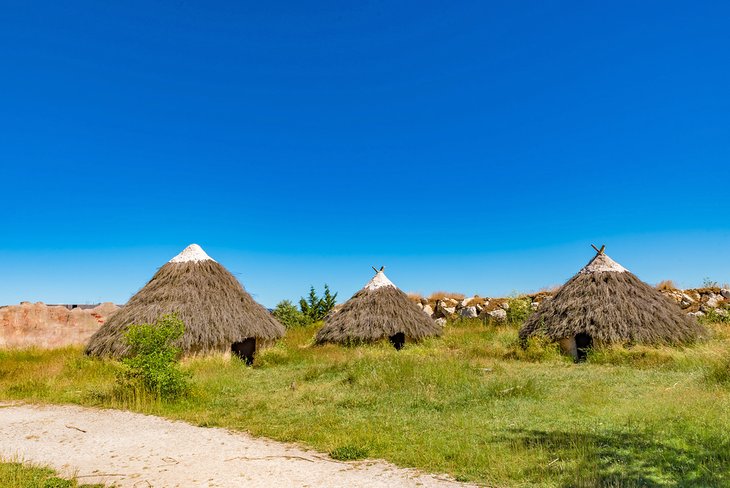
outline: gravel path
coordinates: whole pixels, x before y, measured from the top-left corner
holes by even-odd
[[[204,428],[177,421],[123,411],[90,409],[73,406],[41,406],[18,404],[0,404],[0,456],[6,459],[15,457],[25,461],[51,466],[66,476],[76,475],[81,482],[106,484],[122,487],[360,487],[466,487],[443,476],[435,476],[397,467],[383,461],[338,462],[323,454],[296,446],[215,428]]]

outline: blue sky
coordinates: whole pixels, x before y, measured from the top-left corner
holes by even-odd
[[[271,307],[281,298],[295,299],[325,281],[345,299],[371,277],[370,265],[386,265],[390,277],[403,289],[424,292],[447,290],[495,296],[562,283],[591,257],[590,243],[607,244],[608,253],[649,283],[671,278],[683,286],[699,285],[705,277],[730,282],[730,163],[730,6],[725,2],[308,2],[36,2],[4,2],[0,25],[0,164],[3,172],[0,199],[0,304],[25,300],[55,302],[126,301],[163,263],[193,241],[236,274],[259,301]]]

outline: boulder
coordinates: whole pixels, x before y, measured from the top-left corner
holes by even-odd
[[[507,318],[507,314],[506,310],[502,309],[496,309],[494,310],[486,313],[487,316],[493,320],[494,320],[498,322],[504,322]]]
[[[476,318],[478,315],[476,306],[468,306],[461,309],[460,312],[461,317],[468,318]]]
[[[435,320],[436,324],[441,326],[444,327],[446,326],[447,321],[446,319],[442,317]]]
[[[719,304],[723,299],[721,295],[710,293],[708,296],[707,300],[705,303],[706,306],[712,308],[717,308]]]
[[[729,300],[730,300],[730,289],[724,288],[720,290],[720,294],[724,299]]]
[[[451,303],[450,299],[443,299],[436,302],[436,314],[439,318],[443,317],[447,318],[450,317],[456,313],[456,304]]]
[[[679,296],[679,304],[681,308],[685,309],[690,307],[691,305],[695,303],[695,301],[692,297],[685,293],[681,293]]]
[[[434,311],[432,307],[430,305],[426,304],[427,305],[424,305],[422,309],[425,313],[431,317],[433,317],[434,313]]]

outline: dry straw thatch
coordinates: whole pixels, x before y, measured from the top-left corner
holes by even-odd
[[[687,316],[678,305],[644,282],[603,253],[604,245],[590,262],[563,286],[551,300],[543,301],[539,309],[529,317],[519,332],[520,338],[524,340],[533,335],[540,335],[558,341],[581,334],[588,334],[596,344],[679,344],[692,342],[704,334],[704,330],[693,317]]]
[[[417,341],[428,336],[439,336],[442,332],[441,327],[437,324],[386,277],[382,268],[367,285],[350,298],[338,311],[327,316],[323,326],[316,335],[316,343],[320,344],[329,342],[344,343],[373,342],[400,334],[404,335],[406,341]]]
[[[118,357],[128,353],[128,347],[124,339],[124,333],[130,324],[151,323],[163,314],[176,312],[185,324],[185,332],[179,344],[184,354],[218,351],[230,351],[231,345],[249,338],[272,340],[283,336],[286,330],[266,309],[253,300],[238,281],[221,265],[207,256],[199,246],[193,244],[159,269],[148,283],[138,292],[92,336],[86,350],[89,355]]]

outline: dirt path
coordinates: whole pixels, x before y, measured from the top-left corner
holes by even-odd
[[[122,411],[89,409],[73,406],[41,406],[10,404],[0,404],[0,456],[48,465],[68,476],[76,474],[81,482],[100,482],[121,487],[318,487],[446,487],[467,486],[449,480],[444,476],[434,476],[396,467],[383,461],[338,462],[323,454],[296,446],[259,438],[218,428],[204,428],[156,417]]]

